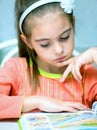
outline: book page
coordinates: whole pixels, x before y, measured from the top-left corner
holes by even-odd
[[[22,115],[26,118],[26,119],[30,129],[28,130],[62,130],[60,129],[65,130],[70,130],[71,128],[75,130],[79,129],[77,128],[83,129],[88,128],[86,129],[93,130],[97,130],[97,115],[96,115],[91,111],[83,111],[85,112],[71,113],[30,113]]]

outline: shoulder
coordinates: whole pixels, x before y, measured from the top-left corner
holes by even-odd
[[[9,59],[9,60],[4,63],[4,66],[7,66],[5,65],[9,66],[14,66],[12,65],[16,66],[20,65],[21,66],[22,65],[27,66],[27,62],[26,58],[16,57],[12,58]]]
[[[7,71],[7,72],[11,71],[12,72],[21,72],[26,70],[27,71],[28,70],[28,66],[26,58],[14,57],[15,58],[10,58],[9,60],[5,62],[2,68],[3,69]]]

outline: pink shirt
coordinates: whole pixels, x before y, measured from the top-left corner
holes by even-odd
[[[41,70],[40,69],[40,73],[41,73],[39,77],[40,81],[40,88],[37,89],[36,93],[33,93],[32,90],[32,86],[29,81],[29,77],[27,67],[27,63],[25,58],[12,58],[5,63],[4,67],[0,68],[0,119],[7,118],[17,118],[21,116],[21,110],[23,102],[23,96],[32,95],[40,95],[53,97],[57,99],[60,99],[66,101],[75,101],[80,102],[90,107],[94,101],[97,101],[97,69],[95,68],[91,65],[85,65],[81,70],[83,77],[82,82],[80,83],[77,82],[72,75],[69,75],[65,81],[64,83],[60,83],[59,80],[60,76],[59,74],[55,74],[47,73]]]

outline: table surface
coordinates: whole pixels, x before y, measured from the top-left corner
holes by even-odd
[[[19,126],[18,125],[17,120],[3,120],[1,121],[0,122],[0,130],[19,130]]]

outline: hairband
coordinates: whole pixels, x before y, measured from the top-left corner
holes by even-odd
[[[26,9],[23,13],[21,17],[19,22],[19,26],[21,33],[23,33],[22,26],[22,24],[27,15],[32,11],[38,7],[49,3],[59,2],[62,9],[63,7],[64,11],[64,12],[69,14],[73,12],[72,11],[74,7],[74,0],[39,0],[39,1],[33,4]]]

